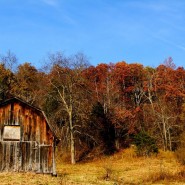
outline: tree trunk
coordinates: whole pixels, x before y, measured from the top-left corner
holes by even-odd
[[[168,142],[167,141],[167,135],[166,124],[164,120],[163,121],[163,127],[164,141],[164,151],[168,150],[167,149]]]
[[[120,148],[120,145],[119,138],[116,138],[115,141],[115,145],[117,150],[121,149]]]
[[[71,157],[71,164],[75,164],[76,163],[75,156],[75,145],[74,140],[73,127],[72,118],[72,114],[73,113],[69,112],[69,120],[70,134],[70,143]]]
[[[73,132],[71,129],[70,138],[71,152],[71,164],[75,164],[76,163],[75,156],[75,150],[74,139]]]
[[[172,151],[172,146],[171,135],[170,128],[168,128],[168,133],[169,145],[169,150]]]

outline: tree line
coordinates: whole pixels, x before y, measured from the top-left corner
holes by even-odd
[[[124,61],[109,64],[101,63],[96,66],[90,65],[85,55],[80,52],[72,56],[66,56],[61,52],[57,52],[48,56],[46,65],[42,69],[38,69],[30,63],[17,64],[17,59],[15,55],[9,51],[6,55],[0,55],[0,100],[2,101],[12,95],[19,97],[31,104],[35,105],[44,110],[52,126],[55,133],[60,140],[62,148],[70,153],[72,164],[86,156],[91,152],[96,150],[100,153],[109,155],[120,149],[130,146],[133,142],[133,138],[139,133],[143,131],[155,140],[158,147],[164,150],[177,150],[180,140],[179,135],[184,132],[185,114],[185,71],[183,67],[176,67],[171,57],[167,59],[163,63],[157,67],[144,67],[142,64],[136,63],[129,64]]]

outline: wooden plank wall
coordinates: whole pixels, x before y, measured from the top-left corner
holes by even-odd
[[[53,171],[52,164],[48,155],[49,154],[52,147],[53,146],[39,146],[38,143],[34,142],[29,142],[5,141],[1,141],[0,144],[0,152],[1,150],[0,157],[0,171],[11,171],[24,172],[33,171],[39,173],[52,173]]]

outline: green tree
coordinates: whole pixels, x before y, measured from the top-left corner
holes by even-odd
[[[144,155],[148,156],[153,153],[158,153],[158,147],[157,147],[155,139],[150,136],[147,132],[143,131],[140,132],[134,136],[134,143],[136,146],[137,151],[136,149],[136,151],[139,156],[143,156]]]
[[[109,118],[108,118],[106,113],[104,113],[104,109],[101,103],[100,102],[96,102],[92,108],[92,110],[90,116],[90,121],[89,128],[91,131],[90,133],[96,141],[95,146],[97,146],[97,144],[100,148],[100,154],[101,152],[104,154],[109,154],[107,155],[114,153],[116,149],[115,146],[115,131],[114,126]]]

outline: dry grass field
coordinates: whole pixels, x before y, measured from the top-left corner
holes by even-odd
[[[185,168],[178,163],[175,158],[173,153],[169,152],[160,152],[158,156],[146,157],[136,157],[133,149],[127,149],[119,152],[112,156],[106,157],[102,157],[90,162],[85,162],[74,165],[63,163],[58,158],[58,165],[57,169],[58,175],[57,177],[53,177],[49,175],[45,175],[30,173],[4,173],[6,172],[0,174],[0,185],[78,185],[89,185],[93,184],[104,185],[133,185],[142,184],[140,185],[161,184],[180,185],[185,184]]]

